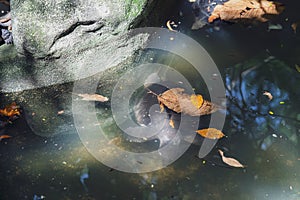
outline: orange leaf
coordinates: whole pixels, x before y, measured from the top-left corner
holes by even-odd
[[[194,106],[198,109],[203,105],[203,100],[204,102],[202,95],[193,95],[195,94],[191,95],[191,101]]]
[[[211,139],[219,139],[225,136],[221,131],[214,128],[206,128],[208,129],[197,130],[196,132],[203,137]]]
[[[251,22],[256,21],[265,22],[269,20],[269,16],[273,15],[277,15],[281,13],[284,9],[284,6],[283,6],[279,3],[266,0],[229,0],[223,4],[217,5],[214,9],[211,15],[208,19],[208,22],[212,22],[215,20],[220,18],[222,20],[235,22],[236,21],[246,21]]]
[[[222,161],[230,166],[240,168],[245,168],[246,166],[241,164],[239,161],[233,158],[231,158],[224,156],[224,152],[220,150],[218,150],[220,155],[221,155],[222,159]]]
[[[0,137],[0,141],[3,139],[11,138],[11,136],[7,135],[1,135]]]
[[[171,119],[170,118],[169,125],[173,128],[175,128],[174,121]]]
[[[10,103],[12,104],[6,106],[4,109],[0,109],[0,114],[4,116],[11,117],[12,117],[16,115],[20,115],[19,105],[18,107],[14,101],[13,103]]]

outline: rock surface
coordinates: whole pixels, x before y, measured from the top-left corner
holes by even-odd
[[[17,52],[10,46],[2,46],[1,50],[7,57],[0,60],[1,64],[0,76],[1,80],[1,90],[5,92],[13,92],[72,81],[90,76],[94,74],[93,69],[95,65],[99,66],[99,72],[121,63],[129,57],[138,49],[142,46],[145,41],[145,37],[134,37],[129,40],[124,35],[143,10],[144,6],[148,5],[152,1],[142,0],[127,0],[117,1],[95,0],[56,0],[52,1],[26,0],[16,0],[11,3],[13,26],[14,43]],[[10,56],[5,52],[10,52]]]

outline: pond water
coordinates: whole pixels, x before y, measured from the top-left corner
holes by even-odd
[[[150,173],[125,173],[106,166],[97,160],[86,148],[77,133],[69,134],[58,134],[51,137],[42,137],[33,131],[31,126],[23,116],[1,131],[14,137],[0,141],[0,175],[2,179],[0,189],[0,199],[136,199],[154,200],[159,199],[204,199],[215,200],[222,199],[238,200],[242,199],[257,200],[293,200],[300,199],[300,89],[300,73],[295,66],[300,64],[300,35],[290,28],[291,22],[299,20],[296,0],[287,2],[286,11],[271,23],[283,25],[283,30],[268,30],[268,23],[253,25],[218,23],[206,26],[196,32],[190,29],[194,19],[191,10],[191,3],[181,0],[177,7],[173,7],[170,15],[164,16],[164,22],[170,19],[179,24],[177,29],[199,42],[208,52],[219,68],[226,88],[227,106],[225,125],[222,130],[226,136],[218,141],[209,154],[201,159],[197,157],[203,139],[197,135],[188,150],[177,160],[165,168]],[[141,53],[146,59],[135,61],[134,65],[149,62],[165,64],[178,71],[189,80],[196,93],[200,93],[209,100],[208,90],[202,79],[191,69],[191,65],[186,60],[167,52],[150,50]],[[97,118],[108,138],[123,148],[140,151],[159,148],[155,140],[144,145],[139,143],[131,144],[122,137],[122,132],[113,121],[109,102],[95,105]],[[232,168],[222,162],[218,149],[222,149],[226,156],[238,159],[246,168]],[[100,81],[98,90],[110,97],[112,88]],[[199,127],[208,127],[209,117],[201,117]],[[73,84],[63,86],[65,92],[71,92]],[[50,94],[51,87],[38,89]],[[130,101],[133,107],[139,95],[137,95]],[[25,97],[35,93],[37,91],[27,91]],[[107,156],[113,159],[114,154],[108,151]],[[272,99],[264,94],[265,90],[271,94]],[[158,24],[155,26],[165,26],[165,24]],[[117,83],[116,76],[112,82]],[[5,99],[5,94],[0,95]]]

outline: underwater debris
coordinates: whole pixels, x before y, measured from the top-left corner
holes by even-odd
[[[85,191],[88,192],[88,189],[85,183],[85,180],[89,178],[89,170],[86,164],[85,164],[84,168],[81,170],[80,177],[80,181],[83,186]]]

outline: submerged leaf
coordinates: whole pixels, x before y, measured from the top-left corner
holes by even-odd
[[[203,137],[211,139],[219,139],[225,136],[221,131],[214,128],[206,128],[208,129],[197,130],[196,132]]]
[[[246,166],[241,164],[239,161],[233,158],[231,158],[224,156],[224,152],[222,150],[218,150],[223,162],[230,166],[240,168],[245,168]]]
[[[296,35],[297,32],[297,29],[298,25],[300,22],[300,21],[298,22],[296,22],[292,23],[291,27]]]
[[[19,106],[18,107],[14,101],[13,103],[10,103],[12,104],[6,106],[4,109],[0,109],[0,114],[7,117],[12,117],[16,115],[20,115],[20,111]]]
[[[159,103],[178,113],[188,114],[189,115],[194,116],[198,116],[210,114],[220,109],[219,108],[219,107],[212,103],[203,99],[201,95],[191,95],[184,93],[184,89],[180,88],[173,88],[166,91],[162,94],[157,96]]]
[[[80,97],[82,97],[81,101],[82,100],[87,101],[92,101],[105,102],[109,100],[108,98],[98,94],[78,94],[72,93]]]
[[[277,15],[281,13],[284,9],[284,7],[280,4],[279,3],[266,0],[230,0],[221,5],[217,5],[208,19],[208,22],[212,22],[217,19],[219,19],[227,21],[239,21],[243,20],[250,21],[248,20],[256,21],[265,22],[269,20],[267,17],[271,15]]]

